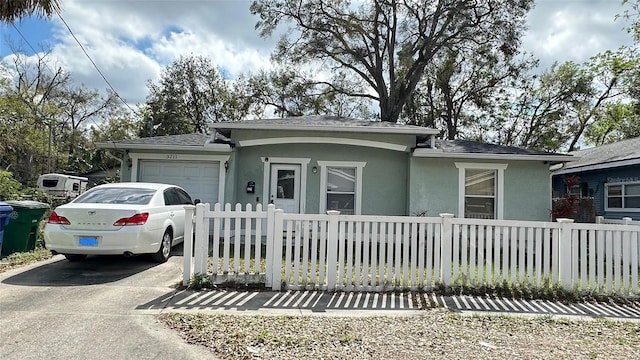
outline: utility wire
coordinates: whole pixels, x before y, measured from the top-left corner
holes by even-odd
[[[34,54],[38,54],[38,53],[29,41],[20,30],[16,27],[14,23],[11,23],[12,26],[20,36],[33,52]],[[51,74],[55,76],[56,72],[53,71],[46,61],[42,61],[42,63],[51,73]],[[89,119],[97,126],[95,127],[99,127],[99,125],[94,118]],[[37,57],[40,59],[40,56]],[[125,101],[125,105],[127,105]]]
[[[96,70],[98,72],[105,82],[114,93],[118,99],[120,99],[124,104],[128,108],[135,114],[135,110],[129,105],[125,99],[124,100],[107,79],[81,43],[71,29],[67,23],[63,18],[59,12],[56,13],[60,19],[66,27],[76,42],[80,47],[85,55],[90,61]]]

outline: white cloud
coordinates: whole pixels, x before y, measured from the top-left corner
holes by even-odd
[[[621,14],[623,10],[620,2],[609,0],[587,0],[561,1],[549,0],[540,2],[528,16],[529,31],[523,42],[524,49],[528,51],[541,60],[541,68],[548,68],[554,61],[561,62],[568,61],[583,62],[602,51],[607,50],[614,50],[623,45],[632,43],[632,38],[626,33],[625,28],[628,24],[622,19],[615,20],[617,14]]]
[[[214,63],[232,77],[241,73],[270,67],[269,56],[278,38],[262,39],[254,28],[257,18],[249,13],[250,0],[185,0],[64,0],[62,16],[105,76],[118,92],[132,104],[143,103],[147,93],[146,81],[157,79],[162,69],[180,55],[203,55],[211,58]],[[546,68],[556,61],[561,62],[569,60],[581,62],[603,50],[616,49],[621,45],[631,43],[631,38],[623,29],[626,23],[614,20],[615,15],[624,12],[618,0],[576,0],[570,1],[538,0],[536,8],[528,15],[529,33],[523,40],[524,49],[541,59],[541,67]],[[107,86],[59,18],[55,17],[51,21],[55,25],[52,53],[76,81],[92,88],[104,90]]]
[[[199,55],[206,56],[232,76],[269,66],[269,54],[273,44],[259,38],[253,27],[256,19],[248,12],[250,1],[87,1],[69,0],[64,3],[62,16],[76,37],[113,87],[132,105],[143,102],[147,93],[146,83],[159,77],[162,68],[181,55]],[[53,17],[56,28],[54,32],[55,42],[52,53],[75,80],[91,88],[105,89],[107,85],[59,18]]]

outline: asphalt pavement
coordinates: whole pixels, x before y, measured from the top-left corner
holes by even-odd
[[[49,260],[0,273],[0,359],[15,359],[213,359],[213,355],[202,347],[188,344],[177,334],[156,320],[156,315],[165,312],[191,312],[245,315],[372,316],[411,315],[420,314],[426,307],[439,306],[461,314],[493,314],[517,316],[544,316],[589,319],[603,318],[615,320],[640,321],[640,307],[636,304],[619,305],[605,304],[565,304],[549,301],[527,301],[508,299],[460,296],[446,297],[416,293],[332,293],[312,291],[247,291],[229,290],[199,291],[187,290],[180,287],[182,275],[182,257],[178,255],[163,264],[156,264],[143,257],[89,257],[86,261],[69,262],[59,255]]]

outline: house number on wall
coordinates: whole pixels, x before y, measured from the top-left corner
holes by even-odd
[[[167,154],[166,157],[166,159],[178,159],[178,155],[176,154]]]

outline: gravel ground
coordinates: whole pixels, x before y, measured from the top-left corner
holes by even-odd
[[[444,309],[430,309],[419,315],[412,316],[364,317],[211,315],[183,313],[167,313],[160,315],[160,319],[170,327],[176,330],[190,343],[203,345],[211,351],[213,355],[225,359],[368,359],[381,358],[388,359],[427,358],[433,356],[448,359],[613,359],[619,358],[640,359],[640,323],[597,320],[570,320],[541,317],[532,318],[497,316],[465,316],[452,313]]]

